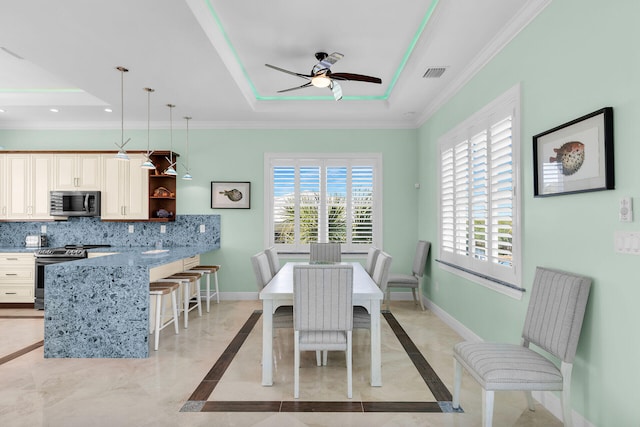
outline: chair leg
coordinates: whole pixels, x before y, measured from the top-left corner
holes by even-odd
[[[425,311],[425,309],[423,301],[422,293],[422,289],[419,281],[418,288],[418,293],[419,301],[422,311]]]
[[[327,366],[328,360],[328,352],[329,351],[325,350],[323,352],[323,366]]]
[[[216,294],[217,304],[219,304],[220,300],[219,293],[219,289],[218,280],[217,269],[214,273],[215,292]]]
[[[532,396],[532,392],[530,391],[525,391],[525,395],[527,400],[529,410],[533,412],[535,412],[535,404]]]
[[[562,403],[563,417],[563,423],[565,427],[572,427],[572,413],[570,393],[571,386],[572,368],[572,364],[563,362],[561,364],[561,371],[563,378],[563,388],[561,396]]]
[[[299,332],[294,330],[294,398],[299,398],[299,374],[300,362],[299,341]]]
[[[177,334],[179,334],[178,310],[177,295],[177,290],[175,290],[171,292],[172,303],[173,317],[173,321],[176,335]]]
[[[322,365],[321,352],[320,350],[316,350],[316,362],[318,367],[320,367]]]
[[[418,305],[418,300],[416,294],[416,290],[415,288],[411,288],[413,298],[415,306],[416,305]]]
[[[483,390],[482,391],[483,416],[483,427],[491,427],[492,425],[493,410],[494,402],[494,391]]]
[[[159,336],[161,324],[161,315],[162,303],[162,299],[161,295],[155,295],[156,300],[155,327],[154,346],[154,350],[157,351],[159,343]]]
[[[188,319],[190,295],[189,296],[190,290],[190,282],[188,281],[182,281],[181,286],[183,290],[183,302],[184,324],[184,328],[187,329],[188,327]]]
[[[208,314],[210,311],[210,278],[211,274],[206,274],[206,310]]]
[[[346,355],[347,377],[347,394],[348,398],[352,399],[352,331],[347,331],[347,344]]]
[[[459,400],[461,384],[462,372],[462,366],[454,357],[454,385],[452,401],[452,405],[454,409],[459,409],[460,405],[459,404]]]

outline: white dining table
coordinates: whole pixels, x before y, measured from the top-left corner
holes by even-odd
[[[293,266],[298,265],[310,264],[307,262],[287,262],[262,290],[259,296],[263,303],[263,340],[262,363],[262,386],[273,386],[273,314],[278,307],[285,305],[293,305]],[[383,293],[368,274],[360,263],[347,263],[353,265],[353,306],[364,306],[371,315],[370,344],[371,386],[382,386],[381,369],[381,342],[380,319],[380,309]]]

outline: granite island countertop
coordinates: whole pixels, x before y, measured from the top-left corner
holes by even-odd
[[[219,244],[183,247],[165,247],[160,251],[152,247],[112,247],[89,249],[90,254],[109,253],[106,255],[49,265],[45,269],[45,327],[44,354],[46,358],[146,358],[149,353],[149,283],[150,271],[155,268],[218,249]]]

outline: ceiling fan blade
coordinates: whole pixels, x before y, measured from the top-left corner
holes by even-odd
[[[313,68],[312,72],[314,75],[318,72],[322,70],[328,69],[339,60],[345,56],[342,54],[337,52],[333,52],[333,53],[327,56],[323,59],[318,62]]]
[[[264,65],[268,67],[282,72],[304,78],[308,80],[312,77],[314,77],[311,75],[307,75],[290,71],[285,69],[268,64]]]
[[[332,79],[341,80],[359,81],[366,82],[381,84],[382,80],[380,78],[376,77],[350,73],[331,73],[330,76]]]
[[[300,89],[311,86],[311,81],[300,86],[286,89],[277,91],[279,93],[291,91]]]
[[[331,83],[329,87],[332,91],[333,94],[336,101],[338,101],[342,99],[342,91],[341,87],[338,82],[331,80]]]

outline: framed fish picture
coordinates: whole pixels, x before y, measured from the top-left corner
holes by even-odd
[[[606,107],[561,125],[542,133],[533,136],[534,166],[534,197],[542,197],[614,189],[613,125],[613,107]]]
[[[250,191],[251,183],[249,182],[211,181],[211,209],[250,209]]]

